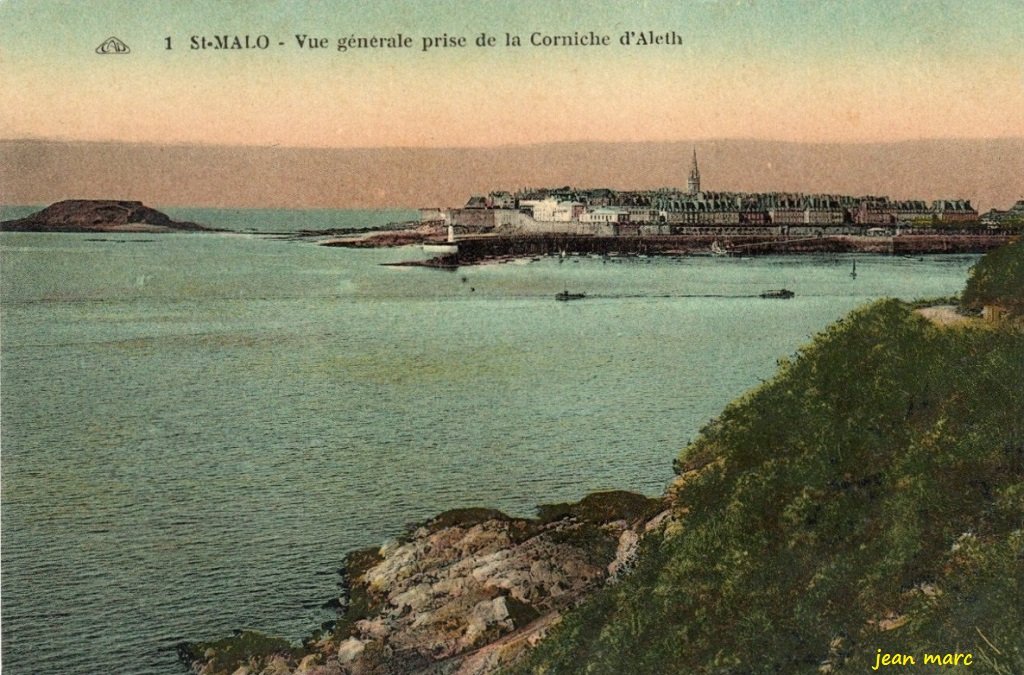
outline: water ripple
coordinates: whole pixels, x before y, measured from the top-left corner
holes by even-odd
[[[553,261],[466,271],[477,290],[471,298],[457,276],[380,267],[403,251],[344,251],[255,239],[172,236],[131,252],[131,272],[101,241],[3,234],[3,336],[3,659],[10,673],[180,672],[173,646],[180,640],[221,636],[247,626],[297,639],[331,615],[318,604],[337,593],[337,571],[347,550],[380,544],[412,523],[449,508],[477,503],[531,516],[537,504],[578,499],[589,491],[619,487],[657,495],[671,477],[671,459],[726,402],[772,373],[775,361],[868,296],[946,295],[960,288],[971,258],[909,265],[858,259],[858,287],[830,260],[783,266],[770,259],[721,265],[709,260],[606,266],[592,260],[561,268]],[[550,297],[567,284],[595,294],[674,295],[793,287],[799,295],[783,303],[716,298],[641,297],[562,306]]]

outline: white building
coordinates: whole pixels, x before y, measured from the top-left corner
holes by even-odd
[[[627,210],[610,207],[603,207],[582,213],[579,217],[580,223],[625,223],[630,221],[630,215]]]
[[[545,222],[569,222],[578,219],[583,212],[585,208],[583,203],[571,201],[558,201],[553,198],[548,198],[538,202],[533,205],[533,218],[538,221]]]

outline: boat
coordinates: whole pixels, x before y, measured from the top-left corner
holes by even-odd
[[[426,242],[421,246],[424,252],[449,255],[458,253],[458,246],[455,242],[454,229],[452,225],[448,225],[447,232],[447,239],[445,243],[438,242],[434,243],[430,242]]]
[[[713,256],[728,256],[729,252],[721,245],[717,239],[711,243],[710,250]]]
[[[578,300],[583,299],[587,296],[583,293],[569,293],[568,290],[563,290],[565,291],[560,292],[555,295],[555,299],[558,301],[563,301]]]
[[[761,298],[776,299],[788,299],[793,297],[796,295],[793,291],[786,289],[773,289],[764,291],[760,295]]]

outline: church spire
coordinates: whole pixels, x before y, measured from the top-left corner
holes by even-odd
[[[694,145],[693,152],[692,166],[689,174],[688,183],[688,192],[691,194],[697,194],[700,190],[700,175],[698,167],[696,152],[695,146]]]

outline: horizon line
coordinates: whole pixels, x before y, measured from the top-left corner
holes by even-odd
[[[764,143],[819,146],[839,145],[846,146],[895,145],[916,143],[1020,141],[1024,142],[1024,134],[1017,136],[963,137],[925,137],[890,140],[849,140],[845,141],[795,140],[749,137],[712,137],[700,139],[687,138],[652,140],[575,140],[541,141],[526,143],[508,143],[493,145],[452,145],[430,146],[392,145],[368,146],[330,146],[275,144],[236,144],[189,141],[168,141],[105,139],[76,139],[53,137],[0,137],[0,143],[29,143],[71,145],[89,145],[114,144],[155,147],[219,148],[273,150],[332,150],[336,151],[401,150],[405,151],[486,150],[519,149],[553,146],[584,145],[657,145],[727,143]]]

